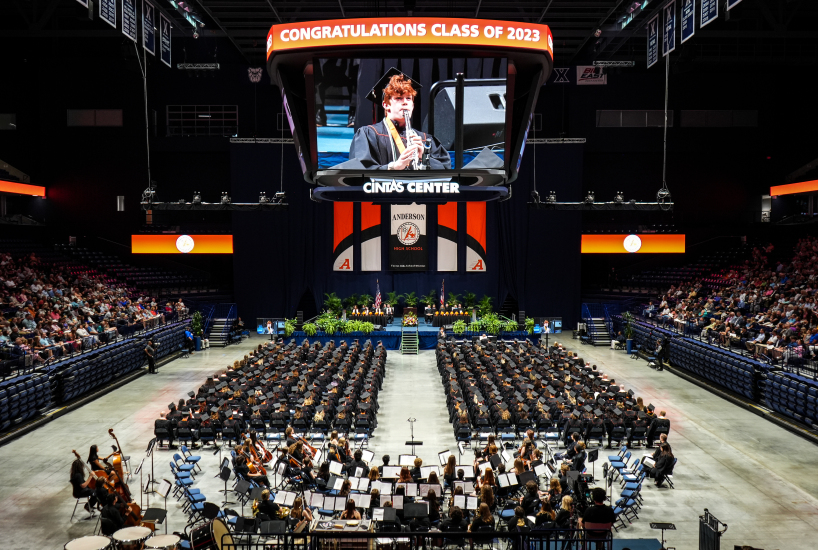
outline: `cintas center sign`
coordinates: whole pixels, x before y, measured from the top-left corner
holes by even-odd
[[[363,185],[363,192],[370,194],[390,194],[401,193],[424,194],[459,194],[460,192],[458,183],[447,181],[413,181],[405,182],[392,180],[390,181],[379,181],[369,182]]]

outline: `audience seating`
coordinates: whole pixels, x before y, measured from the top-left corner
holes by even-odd
[[[717,347],[686,338],[677,338],[671,341],[670,350],[670,359],[672,364],[694,373],[736,393],[740,394],[752,400],[759,400],[758,383],[764,370],[762,363],[748,358],[741,358]]]
[[[768,406],[778,412],[810,426],[818,424],[818,383],[814,380],[784,372],[769,372],[764,385],[764,396]]]

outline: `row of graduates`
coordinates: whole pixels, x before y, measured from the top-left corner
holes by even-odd
[[[238,440],[241,433],[251,428],[261,432],[266,431],[266,424],[281,430],[290,425],[300,432],[310,430],[327,432],[334,427],[345,432],[355,426],[376,427],[377,397],[383,383],[387,353],[381,342],[373,345],[369,340],[362,344],[356,340],[350,344],[343,340],[337,347],[333,340],[322,346],[318,343],[311,345],[306,339],[299,345],[293,339],[285,345],[282,340],[261,346],[225,372],[207,379],[197,392],[190,391],[187,399],[168,405],[169,412],[154,422],[157,437],[166,432],[175,437],[198,439],[202,429],[224,434],[225,438]]]
[[[641,399],[626,391],[573,353],[556,344],[547,349],[534,346],[530,341],[486,344],[440,340],[436,350],[439,371],[446,390],[450,417],[457,437],[468,437],[471,431],[491,428],[495,430],[515,429],[522,432],[532,427],[540,431],[556,428],[567,443],[572,433],[579,433],[583,440],[608,438],[608,446],[614,440],[644,436],[657,419],[652,405],[644,406]],[[662,420],[669,429],[669,421]]]

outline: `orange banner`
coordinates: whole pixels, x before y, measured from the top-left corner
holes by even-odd
[[[641,234],[637,235],[617,234],[588,234],[582,235],[581,246],[581,253],[685,253],[685,234]]]
[[[45,187],[15,182],[0,180],[0,192],[10,193],[34,196],[45,198]]]
[[[506,21],[475,19],[407,17],[390,18],[371,18],[316,21],[273,25],[268,33],[267,44],[267,59],[276,52],[307,48],[331,48],[355,46],[380,46],[384,45],[415,46],[420,45],[494,47],[548,51],[553,61],[553,38],[548,25]]]
[[[770,191],[770,196],[777,196],[818,191],[818,180],[809,181],[777,186],[771,186]]]
[[[182,253],[199,254],[233,254],[233,235],[132,235],[132,254],[178,254]]]

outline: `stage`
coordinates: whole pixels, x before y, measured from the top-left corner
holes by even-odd
[[[309,338],[303,331],[296,331],[290,337],[299,342],[306,338],[312,343],[319,342],[323,345],[333,340],[338,344],[341,340],[368,339],[374,342],[382,341],[387,350],[400,350],[401,334],[401,319],[397,318],[382,331],[374,331],[368,334],[358,332],[354,333],[337,333],[330,336],[321,332]],[[426,323],[424,319],[418,319],[418,349],[423,350],[433,350],[437,344],[439,329]],[[525,339],[531,340],[535,345],[539,344],[539,334],[529,335],[523,331],[504,333],[499,337],[504,340]],[[454,336],[458,339],[469,339],[480,336],[480,334],[467,332],[460,335],[456,335],[450,331],[446,331],[447,337]],[[411,330],[411,327],[405,327],[404,330]]]

